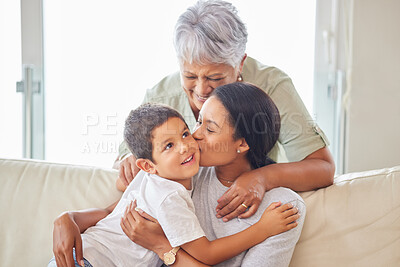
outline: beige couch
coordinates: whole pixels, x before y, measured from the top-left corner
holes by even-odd
[[[294,253],[291,266],[400,266],[400,166],[391,168],[343,175],[335,178],[335,184],[327,188],[301,194],[307,205],[307,216],[302,234]],[[104,207],[118,199],[120,195],[114,185],[118,173],[113,170],[82,166],[60,164],[38,161],[7,159],[0,159],[0,212],[1,216],[0,227],[0,266],[46,266],[48,261],[52,256],[52,235],[53,221],[62,211],[95,207]]]

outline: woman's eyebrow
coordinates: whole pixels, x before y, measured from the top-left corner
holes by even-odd
[[[184,74],[196,75],[195,74],[189,71],[183,71]]]
[[[224,73],[214,73],[216,74],[208,75],[207,76],[207,77],[211,77],[224,75]]]
[[[209,119],[205,121],[208,123],[210,123],[215,124],[218,128],[222,128],[214,121]]]

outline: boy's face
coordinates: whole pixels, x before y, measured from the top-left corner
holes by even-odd
[[[199,168],[199,155],[200,157],[199,148],[197,142],[195,141],[185,123],[179,118],[174,117],[169,119],[163,124],[153,130],[152,134],[153,138],[152,142],[153,146],[153,164],[157,174],[162,177],[173,180],[181,180],[190,178],[198,172]]]

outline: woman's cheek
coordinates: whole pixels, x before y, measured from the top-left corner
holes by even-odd
[[[228,164],[232,161],[233,161],[236,155],[231,150],[229,146],[229,145],[233,145],[228,142],[208,142],[206,146],[201,146],[200,163],[201,166],[216,166]]]
[[[184,88],[185,89],[189,91],[191,91],[192,90],[194,86],[194,82],[192,81],[187,81],[189,80],[182,79],[181,81]]]

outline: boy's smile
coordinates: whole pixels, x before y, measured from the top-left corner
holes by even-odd
[[[195,141],[185,123],[180,118],[174,117],[169,119],[162,125],[154,129],[152,133],[153,155],[153,164],[155,173],[161,177],[176,181],[182,184],[189,189],[191,185],[191,178],[199,171],[199,148],[197,142]]]
[[[180,164],[182,165],[189,165],[195,162],[193,159],[194,159],[194,154],[192,155],[187,159],[185,161]]]

